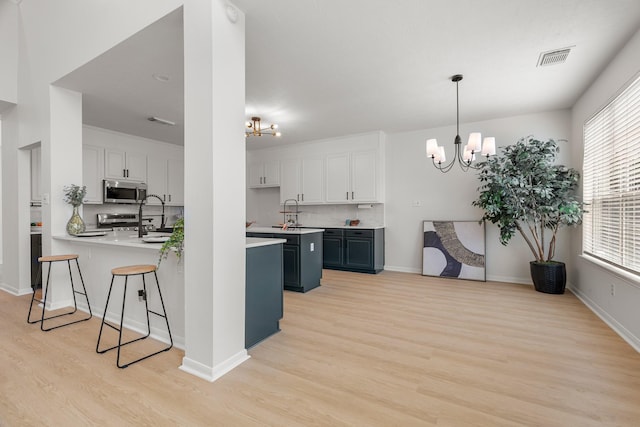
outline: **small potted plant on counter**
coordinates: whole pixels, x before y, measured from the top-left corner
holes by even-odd
[[[176,256],[178,259],[178,263],[181,260],[184,248],[184,217],[177,219],[174,225],[172,234],[166,242],[164,242],[160,250],[159,258],[158,263],[158,268],[162,260],[167,258],[168,254],[172,251],[176,252]]]
[[[536,259],[530,262],[531,275],[536,289],[541,292],[560,294],[564,292],[566,281],[566,268],[563,262],[554,261],[557,233],[561,226],[581,224],[584,207],[577,197],[576,190],[579,180],[579,173],[574,169],[555,164],[556,155],[559,150],[556,140],[539,141],[530,136],[519,140],[514,144],[503,148],[502,153],[480,164],[480,195],[473,205],[481,208],[485,211],[483,219],[498,225],[500,232],[500,242],[506,246],[517,230],[524,239]]]

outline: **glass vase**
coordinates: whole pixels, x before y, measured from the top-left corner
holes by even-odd
[[[67,223],[66,229],[69,235],[76,235],[85,231],[86,228],[83,220],[79,214],[78,210],[79,206],[73,206],[73,212],[71,217]]]

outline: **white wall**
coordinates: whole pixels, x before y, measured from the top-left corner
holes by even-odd
[[[569,274],[577,279],[572,280],[572,290],[592,309],[640,352],[640,290],[640,277],[601,266],[581,256],[582,250],[582,235],[580,229],[576,229],[572,234],[571,256],[572,262]],[[583,158],[583,124],[625,87],[640,71],[640,30],[635,35],[610,63],[597,79],[585,92],[575,104],[572,111],[572,138],[575,143],[575,148],[572,154],[574,163],[581,167]],[[615,290],[612,295],[612,285]]]
[[[4,102],[16,104],[17,100],[17,72],[18,46],[16,42],[18,33],[17,7],[8,0],[0,0],[0,52],[2,52],[2,59],[0,62],[0,114],[2,111]]]
[[[386,269],[410,272],[422,272],[422,220],[480,220],[483,211],[470,205],[477,198],[479,183],[476,171],[463,172],[456,166],[450,173],[443,174],[435,168],[425,154],[425,139],[437,138],[440,145],[444,145],[449,159],[453,156],[455,126],[451,126],[411,132],[388,134],[386,156],[386,187],[387,191],[386,206]],[[461,135],[464,144],[471,131],[480,131],[485,136],[495,136],[497,147],[511,144],[521,137],[531,135],[538,138],[569,139],[570,117],[568,109],[537,114],[511,117],[461,125]],[[492,280],[523,283],[530,283],[529,264],[533,256],[521,237],[516,235],[507,247],[502,246],[498,241],[499,231],[493,224],[486,224],[486,253],[487,279]],[[568,239],[559,239],[556,259],[567,261]],[[570,158],[570,143],[561,143],[559,162],[567,164]],[[413,201],[420,201],[422,207],[412,207]]]

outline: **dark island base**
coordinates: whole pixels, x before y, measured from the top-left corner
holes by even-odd
[[[285,290],[304,293],[308,291],[316,288],[320,286],[320,283],[314,285],[301,286],[297,286],[285,285],[284,288]]]
[[[359,273],[372,274],[377,274],[384,270],[383,268],[375,269],[360,269],[352,267],[329,266],[326,265],[322,268],[332,270],[346,271]]]

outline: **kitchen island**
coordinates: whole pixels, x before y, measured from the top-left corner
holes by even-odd
[[[275,228],[250,226],[247,230],[247,237],[277,238],[286,240],[283,247],[284,281],[284,289],[299,292],[306,292],[319,286],[322,275],[323,251],[323,235],[324,229],[300,228],[284,230]]]
[[[246,298],[245,321],[245,348],[250,348],[272,335],[280,331],[279,322],[283,316],[283,245],[286,241],[285,239],[265,238],[247,238],[246,261]]]
[[[57,245],[57,251],[78,254],[83,277],[93,314],[102,317],[111,278],[111,268],[137,264],[157,264],[162,243],[147,243],[138,238],[136,232],[115,232],[109,231],[103,236],[76,237],[66,235],[53,237]],[[285,239],[246,239],[247,255],[247,264],[252,266],[252,277],[256,277],[251,286],[247,282],[246,311],[262,310],[249,316],[245,332],[253,325],[258,325],[258,332],[249,331],[251,345],[278,331],[278,322],[282,315],[282,270],[258,259],[263,252],[282,252],[281,248]],[[160,265],[157,271],[159,281],[175,346],[184,349],[185,341],[185,319],[184,274],[182,262],[178,262],[177,257],[171,254]],[[134,303],[131,310],[127,309],[124,319],[124,327],[141,333],[146,330],[146,319],[144,309],[138,310]],[[152,337],[161,341],[169,342],[169,335],[159,322],[156,326],[152,317],[151,322]],[[269,309],[260,306],[262,295],[254,296],[252,292],[266,292],[259,287],[264,283],[268,284],[270,295]],[[132,279],[128,288],[127,301],[138,301],[138,281]],[[158,293],[153,291],[154,286],[148,286],[148,300],[151,307],[160,304]],[[115,323],[119,323],[119,311],[111,313],[111,307],[122,307],[117,303],[110,306],[105,318]],[[61,307],[74,304],[72,300],[57,300],[57,305]],[[78,308],[87,312],[87,307],[79,299]],[[159,237],[167,234],[151,233],[150,236]],[[268,246],[275,249],[270,251],[265,250]],[[259,329],[263,323],[269,326]]]

